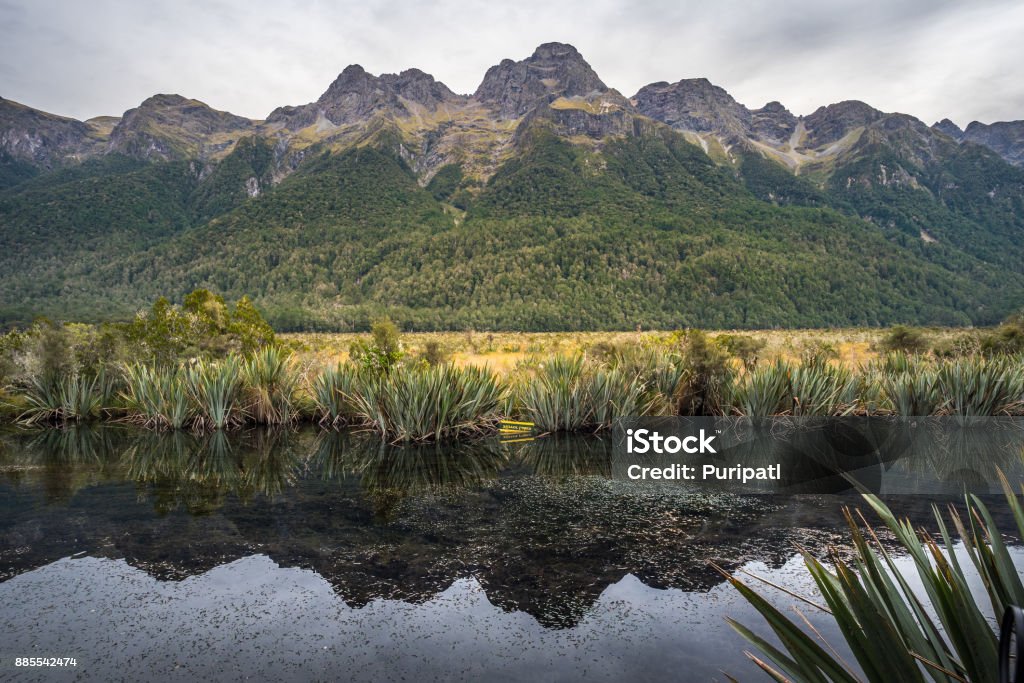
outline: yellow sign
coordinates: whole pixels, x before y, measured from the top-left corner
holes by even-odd
[[[534,423],[530,422],[520,422],[508,420],[501,420],[499,423],[499,433],[506,434],[524,434],[531,433],[534,428]]]
[[[499,434],[502,439],[502,443],[512,443],[524,441],[533,441],[532,435],[535,427],[534,423],[508,420],[501,420],[499,423]]]

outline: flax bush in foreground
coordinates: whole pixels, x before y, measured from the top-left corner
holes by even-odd
[[[299,373],[291,361],[289,353],[276,346],[267,346],[246,357],[242,363],[241,372],[244,382],[245,410],[249,420],[258,424],[271,425],[288,423],[296,418],[295,403],[300,377]]]
[[[65,376],[60,378],[50,379],[33,379],[25,394],[27,407],[20,417],[23,422],[29,424],[48,422],[57,423],[88,420],[99,416],[102,405],[100,393],[97,388],[97,379],[78,376]]]
[[[387,374],[368,378],[353,399],[358,417],[391,442],[436,440],[481,434],[493,428],[499,416],[498,409],[502,401],[503,387],[495,375],[486,369],[473,367],[398,365]]]
[[[582,355],[553,357],[538,368],[534,376],[525,379],[517,388],[516,405],[523,416],[533,421],[539,430],[545,432],[597,430],[609,427],[617,417],[649,414],[656,403],[657,388],[624,368],[587,367]]]
[[[356,367],[348,364],[338,363],[335,367],[326,369],[314,377],[310,390],[313,406],[313,413],[319,424],[332,427],[353,423],[357,418],[357,406],[354,397],[360,389],[359,382],[359,373]]]
[[[238,357],[232,354],[220,361],[209,361],[201,360],[187,370],[186,376],[188,389],[191,399],[196,407],[194,426],[203,429],[222,429],[241,424],[244,420],[240,403],[242,388],[241,363]]]
[[[142,365],[132,365],[125,368],[124,372],[126,388],[122,397],[128,413],[128,420],[147,427],[159,429],[182,429],[189,425],[195,412],[188,391],[188,384],[184,373],[174,368],[161,368]]]
[[[830,613],[864,675],[854,671],[814,629],[804,615],[798,611],[799,620],[815,632],[813,636],[747,584],[717,568],[764,617],[782,645],[779,649],[746,626],[729,619],[732,627],[760,652],[760,657],[748,651],[747,656],[776,681],[854,683],[865,679],[870,682],[996,683],[998,638],[994,628],[1007,605],[1024,605],[1024,585],[989,511],[976,496],[966,499],[966,517],[951,506],[948,511],[949,525],[937,506],[934,510],[939,539],[898,519],[876,496],[863,496],[910,557],[938,621],[932,618],[924,602],[915,594],[888,551],[879,542],[874,530],[857,512],[863,530],[849,510],[844,510],[853,540],[853,562],[845,562],[834,551],[830,557],[831,569],[802,549],[805,563],[824,600],[825,606],[801,597],[812,608]],[[967,574],[955,554],[951,525],[985,586],[986,598],[979,603],[969,590]],[[1002,484],[1016,523],[1018,537],[1024,537],[1024,512],[1005,477]]]

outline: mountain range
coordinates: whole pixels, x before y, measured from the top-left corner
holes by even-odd
[[[419,69],[374,76],[356,64],[346,68],[314,103],[276,108],[262,121],[236,116],[179,95],[157,94],[120,116],[76,121],[0,98],[0,324],[24,324],[37,315],[80,320],[125,319],[160,295],[179,297],[198,286],[254,300],[279,329],[365,329],[373,318],[387,314],[408,329],[631,329],[635,327],[753,327],[912,324],[994,324],[1024,302],[1024,121],[958,126],[947,119],[930,126],[907,114],[881,112],[858,100],[835,103],[798,117],[776,101],[751,110],[705,79],[651,83],[629,98],[605,84],[573,46],[549,42],[521,61],[506,59],[488,69],[473,95],[458,94]]]

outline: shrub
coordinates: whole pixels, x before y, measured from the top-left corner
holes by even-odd
[[[949,338],[939,340],[934,346],[932,350],[933,355],[940,358],[949,358],[973,355],[981,352],[983,336],[974,331],[957,334]]]
[[[240,424],[244,421],[240,405],[242,384],[241,371],[241,363],[236,355],[230,355],[225,359],[218,361],[201,360],[188,369],[186,377],[190,397],[195,406],[195,418],[193,423],[197,428],[219,430]]]
[[[128,420],[147,427],[159,429],[181,429],[187,427],[192,421],[195,411],[189,392],[187,375],[176,368],[159,368],[138,364],[125,367],[124,374],[126,387],[123,393],[123,397],[128,415]]]
[[[895,325],[880,342],[880,349],[884,351],[897,351],[914,354],[924,353],[928,347],[928,341],[924,333],[916,329],[901,325]]]
[[[796,416],[825,416],[851,412],[857,404],[857,392],[858,384],[849,368],[810,363],[792,368],[789,374],[790,394],[788,398],[792,407],[792,414]]]
[[[711,343],[703,332],[696,330],[684,332],[681,362],[683,374],[678,392],[677,413],[681,415],[722,415],[728,402],[729,388],[736,373],[729,363],[728,354],[719,347]]]
[[[518,405],[526,417],[532,420],[542,432],[597,430],[609,427],[616,418],[628,416],[649,414],[653,404],[646,382],[637,374],[624,367],[606,368],[587,367],[581,354],[570,356],[556,356],[540,366],[532,377],[526,378],[517,388]]]
[[[147,312],[140,312],[126,328],[127,340],[137,345],[145,358],[161,364],[169,364],[188,357],[219,357],[231,352],[251,352],[274,343],[273,331],[250,301],[243,297],[232,310],[223,298],[204,289],[198,289],[186,296],[181,306],[176,306],[164,297],[159,298]]]
[[[358,407],[354,397],[359,390],[359,377],[356,367],[340,363],[336,366],[325,370],[317,375],[313,381],[312,390],[314,406],[314,413],[320,424],[327,426],[336,426],[350,423],[356,419]]]
[[[904,416],[928,416],[934,414],[944,404],[939,389],[938,376],[934,369],[926,367],[917,367],[914,371],[882,373],[879,380],[883,392],[896,414]]]
[[[778,360],[774,364],[757,367],[736,382],[731,393],[731,404],[735,411],[742,416],[756,418],[778,415],[789,410],[791,394],[789,375],[790,367],[788,363]]]
[[[939,391],[945,400],[944,411],[953,415],[968,417],[985,416],[1013,413],[1020,409],[1024,392],[1024,367],[1018,359],[1003,357],[995,358],[976,357],[947,361],[940,366],[937,377]]]
[[[573,431],[583,429],[591,424],[591,406],[585,395],[583,375],[584,371],[584,357],[578,354],[573,356],[554,356],[539,366],[534,376],[524,380],[519,387],[518,404],[526,415],[542,432]]]
[[[436,340],[431,339],[426,341],[419,358],[428,365],[435,366],[446,363],[448,359],[448,355],[441,346],[441,344]]]
[[[766,341],[760,338],[746,335],[739,335],[726,334],[718,336],[716,340],[730,355],[739,359],[747,370],[751,370],[756,364],[766,345]]]
[[[393,322],[388,319],[380,319],[373,323],[371,329],[371,339],[369,343],[357,339],[350,347],[350,357],[364,369],[374,374],[387,374],[397,365],[403,356],[398,329]]]
[[[242,363],[241,370],[244,383],[245,410],[249,418],[258,424],[268,425],[289,423],[296,417],[295,406],[295,393],[298,386],[300,377],[290,358],[290,353],[276,346],[268,346],[247,356]]]
[[[979,340],[979,347],[982,353],[987,355],[1014,354],[1024,352],[1024,324],[1002,324],[992,332],[982,335]]]
[[[620,368],[596,370],[588,379],[585,398],[589,402],[591,421],[597,430],[609,428],[616,419],[629,416],[645,415],[649,411],[651,401],[646,396],[646,384],[638,376]]]
[[[359,416],[389,441],[433,441],[480,434],[492,429],[496,423],[503,394],[502,384],[488,369],[473,367],[461,368],[446,365],[437,367],[399,366],[386,375],[374,375],[363,383],[362,390],[353,399]]]
[[[25,395],[27,408],[20,418],[26,423],[50,422],[61,423],[84,421],[98,417],[103,407],[104,390],[102,377],[87,377],[80,375],[64,375],[53,377],[42,377],[34,378]]]

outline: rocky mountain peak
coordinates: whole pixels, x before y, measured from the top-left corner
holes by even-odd
[[[663,122],[677,129],[701,133],[712,132],[723,134],[728,137],[738,139],[744,136],[751,124],[751,112],[738,102],[724,89],[713,84],[706,78],[682,79],[676,83],[658,82],[641,88],[631,100],[642,114]]]
[[[805,146],[816,147],[840,140],[854,129],[867,126],[883,117],[884,113],[861,101],[849,100],[820,107],[803,120],[809,132]]]
[[[948,118],[945,118],[933,124],[932,128],[953,138],[959,140],[963,137],[964,131],[956,124]]]
[[[378,79],[366,71],[360,64],[353,64],[346,67],[329,86],[325,92],[318,98],[317,103],[327,103],[338,100],[348,94],[376,88]]]
[[[788,109],[778,101],[771,101],[766,104],[760,109],[755,111],[772,114],[790,113]]]
[[[760,109],[752,110],[751,115],[750,129],[755,137],[777,144],[783,144],[790,139],[797,126],[798,118],[778,101],[771,101]]]
[[[408,69],[398,74],[384,74],[378,77],[368,73],[361,65],[353,64],[345,68],[316,102],[298,107],[282,107],[275,110],[267,118],[267,123],[280,124],[292,130],[299,130],[324,119],[329,125],[342,126],[364,121],[379,112],[387,112],[403,115],[409,112],[402,100],[417,103],[431,109],[443,102],[460,99],[448,87],[420,69]]]
[[[988,147],[997,153],[1010,163],[1019,166],[1024,166],[1024,121],[1017,121],[999,122],[988,124],[975,121],[968,125],[960,139],[963,142],[971,142]]]
[[[529,60],[538,61],[563,60],[571,60],[584,61],[578,50],[571,44],[556,42],[550,42],[539,45],[531,56]]]
[[[45,168],[52,168],[67,162],[77,161],[102,149],[102,138],[93,127],[80,121],[40,111],[11,100],[0,98],[0,150],[14,158],[31,162]]]
[[[433,76],[415,68],[409,68],[397,74],[384,74],[380,77],[379,81],[401,98],[433,108],[442,103],[461,99],[443,83],[436,80]]]
[[[211,149],[218,150],[233,143],[241,134],[252,129],[255,123],[247,118],[214,109],[202,102],[175,94],[158,94],[144,100],[139,107],[127,111],[111,132],[108,150],[139,158],[169,159],[202,156]],[[211,140],[215,136],[221,136],[223,140]]]
[[[586,96],[595,92],[605,92],[609,90],[574,46],[561,43],[546,43],[537,47],[532,56],[517,62],[507,59],[489,68],[474,95],[475,99],[495,109],[501,119],[519,118],[535,107],[539,100],[547,101],[559,97],[571,97]]]

